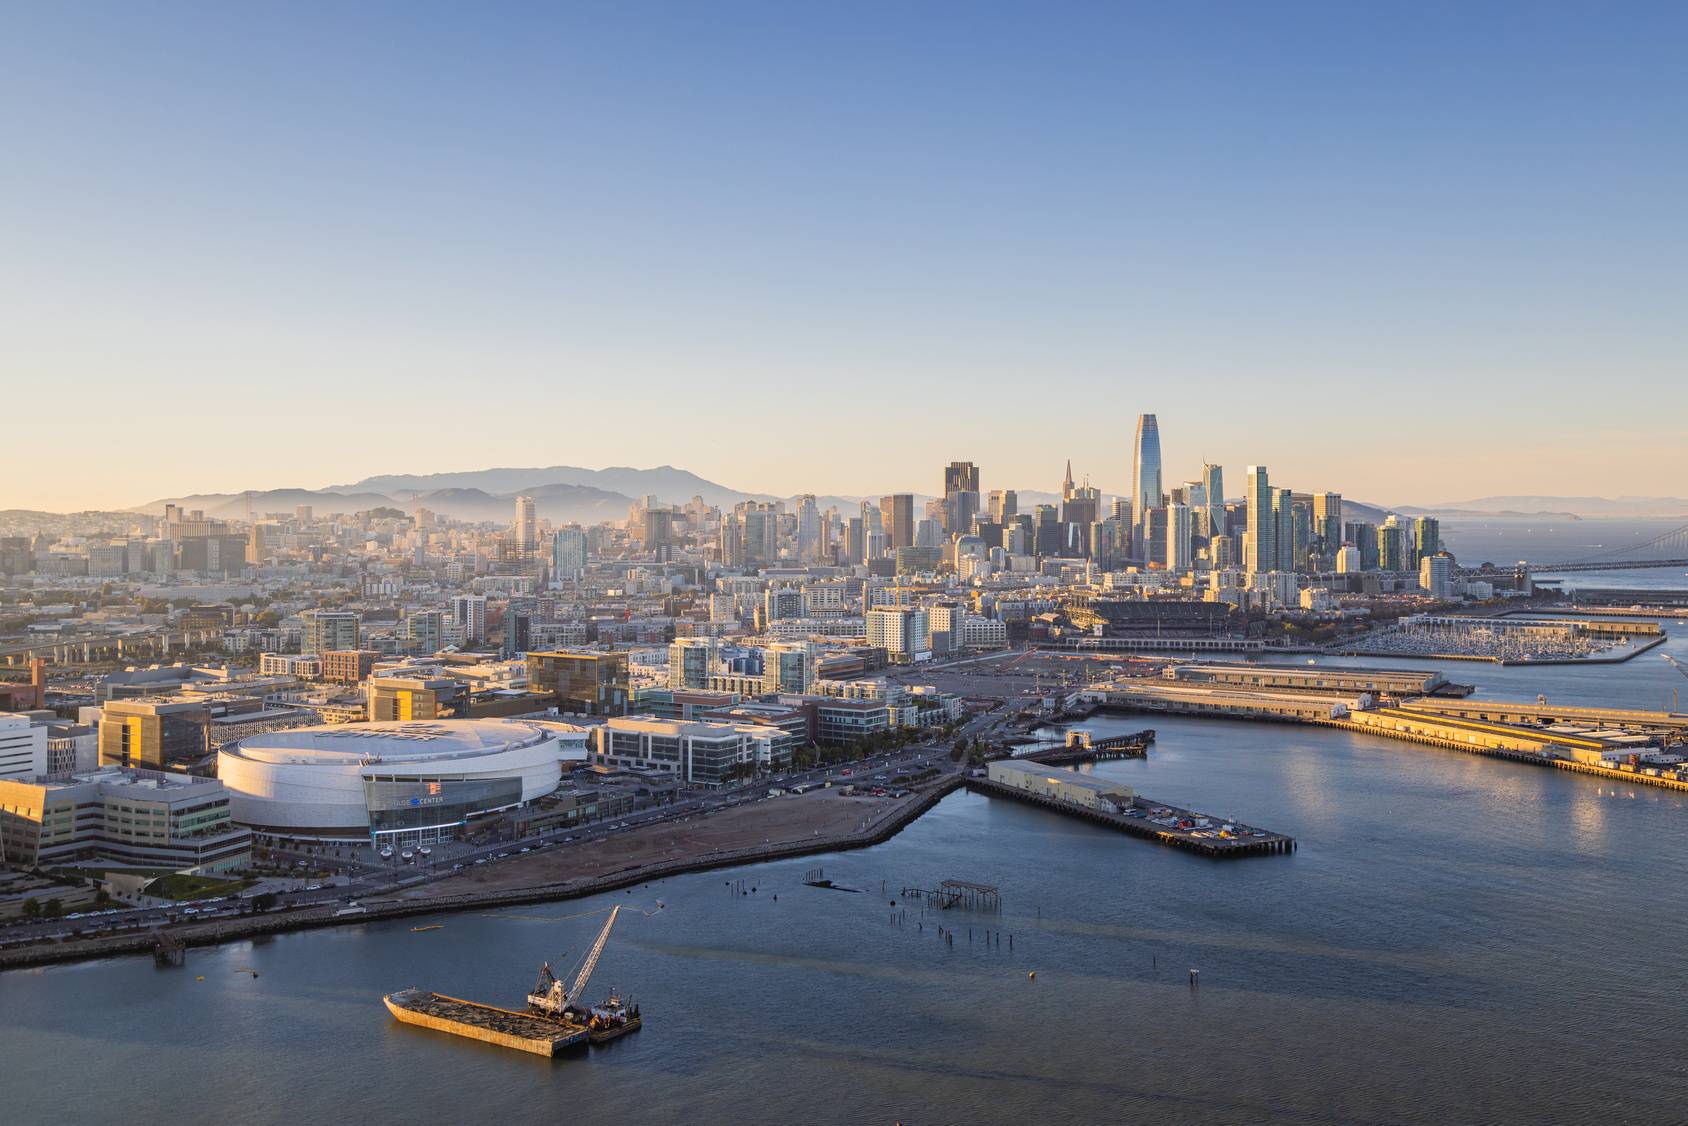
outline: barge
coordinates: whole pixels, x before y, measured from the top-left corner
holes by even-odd
[[[393,1016],[401,1022],[536,1054],[551,1056],[589,1041],[589,1029],[573,1020],[555,1015],[509,1010],[412,988],[385,995],[383,1001]]]

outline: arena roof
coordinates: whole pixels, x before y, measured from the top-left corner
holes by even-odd
[[[254,762],[335,765],[346,765],[368,761],[401,762],[483,755],[534,744],[554,736],[535,726],[506,720],[481,719],[385,722],[315,726],[270,732],[250,737],[222,751]]]

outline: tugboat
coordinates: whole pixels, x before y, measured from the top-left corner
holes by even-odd
[[[603,1003],[593,1006],[587,1019],[588,1036],[592,1044],[602,1044],[628,1033],[637,1031],[642,1023],[637,1003],[629,1007],[614,990]]]

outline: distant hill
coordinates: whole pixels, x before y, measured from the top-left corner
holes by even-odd
[[[251,510],[258,518],[269,513],[290,513],[298,506],[311,505],[318,516],[357,512],[386,507],[407,511],[418,505],[457,520],[513,523],[515,493],[494,495],[478,488],[451,487],[396,496],[363,490],[346,492],[302,489],[261,490],[251,493]],[[549,485],[527,491],[535,497],[536,515],[559,523],[576,522],[592,524],[608,520],[623,520],[633,500],[628,496],[591,487],[564,485]],[[133,510],[159,516],[167,504],[178,504],[187,510],[203,510],[209,518],[244,519],[247,511],[247,493],[203,494],[158,500]]]
[[[334,493],[298,488],[256,490],[251,493],[251,509],[255,515],[276,512],[290,512],[299,505],[312,505],[320,515],[357,512],[385,506],[398,507],[390,497],[377,493]],[[208,517],[222,519],[245,519],[248,493],[229,493],[199,494],[157,500],[130,510],[161,516],[167,504],[176,504],[187,510],[203,510]]]
[[[649,469],[614,467],[596,470],[570,466],[523,468],[502,468],[426,475],[396,474],[370,477],[350,485],[333,487],[326,491],[338,493],[376,492],[398,499],[449,489],[474,489],[497,496],[531,493],[545,486],[580,486],[598,493],[633,498],[655,495],[664,503],[681,505],[700,495],[709,504],[726,508],[745,500],[768,501],[779,499],[769,494],[745,492],[714,483],[688,471],[665,465]]]
[[[1417,511],[1436,513],[1478,515],[1538,515],[1619,518],[1632,518],[1688,516],[1688,499],[1677,497],[1655,497],[1621,496],[1616,498],[1531,495],[1492,496],[1431,506]]]

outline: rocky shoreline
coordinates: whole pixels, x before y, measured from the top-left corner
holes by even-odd
[[[365,912],[354,915],[336,915],[339,904],[169,927],[170,935],[186,947],[212,946],[243,938],[461,910],[527,904],[581,898],[683,874],[822,853],[870,847],[890,839],[963,784],[963,777],[956,773],[906,799],[907,804],[878,825],[860,832],[756,846],[634,866],[602,876],[529,887],[381,902],[364,902]],[[0,950],[0,970],[153,952],[156,931],[148,930],[127,934],[45,943]]]

